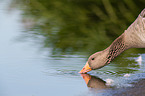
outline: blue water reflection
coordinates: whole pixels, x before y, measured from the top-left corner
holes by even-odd
[[[87,55],[78,55],[79,53],[72,55],[61,54],[59,55],[56,54],[52,55],[51,48],[44,49],[38,44],[37,46],[36,40],[30,38],[25,41],[21,40],[20,36],[22,35],[23,28],[21,25],[20,20],[22,15],[20,10],[16,10],[9,14],[8,7],[9,1],[5,0],[0,5],[0,22],[1,20],[0,27],[1,32],[0,39],[0,77],[1,75],[0,84],[0,95],[3,96],[75,96],[88,96],[92,95],[92,96],[105,94],[104,91],[110,91],[109,94],[115,90],[114,87],[117,88],[126,87],[131,86],[130,83],[138,79],[144,78],[145,66],[145,54],[134,54],[130,56],[124,56],[124,55],[109,65],[99,70],[93,71],[88,74],[100,77],[103,82],[108,78],[114,80],[113,87],[109,87],[108,89],[103,88],[102,90],[90,90],[87,86],[80,74],[78,73],[85,63],[87,59]],[[140,66],[135,60],[139,55],[142,55],[143,61]],[[122,76],[127,73],[131,75],[131,76],[127,78]]]

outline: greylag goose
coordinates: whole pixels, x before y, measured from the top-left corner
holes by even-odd
[[[109,47],[102,51],[94,53],[94,54],[89,57],[87,62],[86,63],[86,64],[79,73],[86,73],[92,70],[98,69],[103,67],[104,66],[108,64],[116,57],[126,50],[132,48],[145,48],[145,10],[144,8],[140,14],[139,14],[137,18],[127,29],[128,30],[125,30],[123,34],[121,34],[118,38],[113,41],[113,42]]]

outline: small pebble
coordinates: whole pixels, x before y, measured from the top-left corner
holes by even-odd
[[[130,77],[130,74],[125,74],[124,77]]]
[[[140,66],[142,63],[142,56],[140,55],[136,60]]]
[[[114,81],[111,79],[106,79],[105,82],[106,80],[106,85],[111,85]]]
[[[136,61],[142,61],[142,56],[140,55],[137,59]]]

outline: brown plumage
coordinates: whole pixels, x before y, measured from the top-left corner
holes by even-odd
[[[116,39],[113,42],[109,47],[102,51],[94,53],[94,54],[90,56],[86,64],[87,65],[87,69],[86,66],[79,72],[81,73],[85,73],[92,70],[93,69],[97,69],[102,67],[108,64],[116,57],[126,50],[132,48],[145,48],[145,8],[139,15],[135,21],[129,26],[127,30],[125,30],[125,32]]]

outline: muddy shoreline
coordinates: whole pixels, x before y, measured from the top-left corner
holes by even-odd
[[[132,87],[122,88],[118,90],[122,90],[121,91],[121,93],[118,91],[119,93],[114,94],[113,96],[145,96],[145,79],[141,79],[141,80],[136,81],[138,82],[133,83],[133,86]]]

